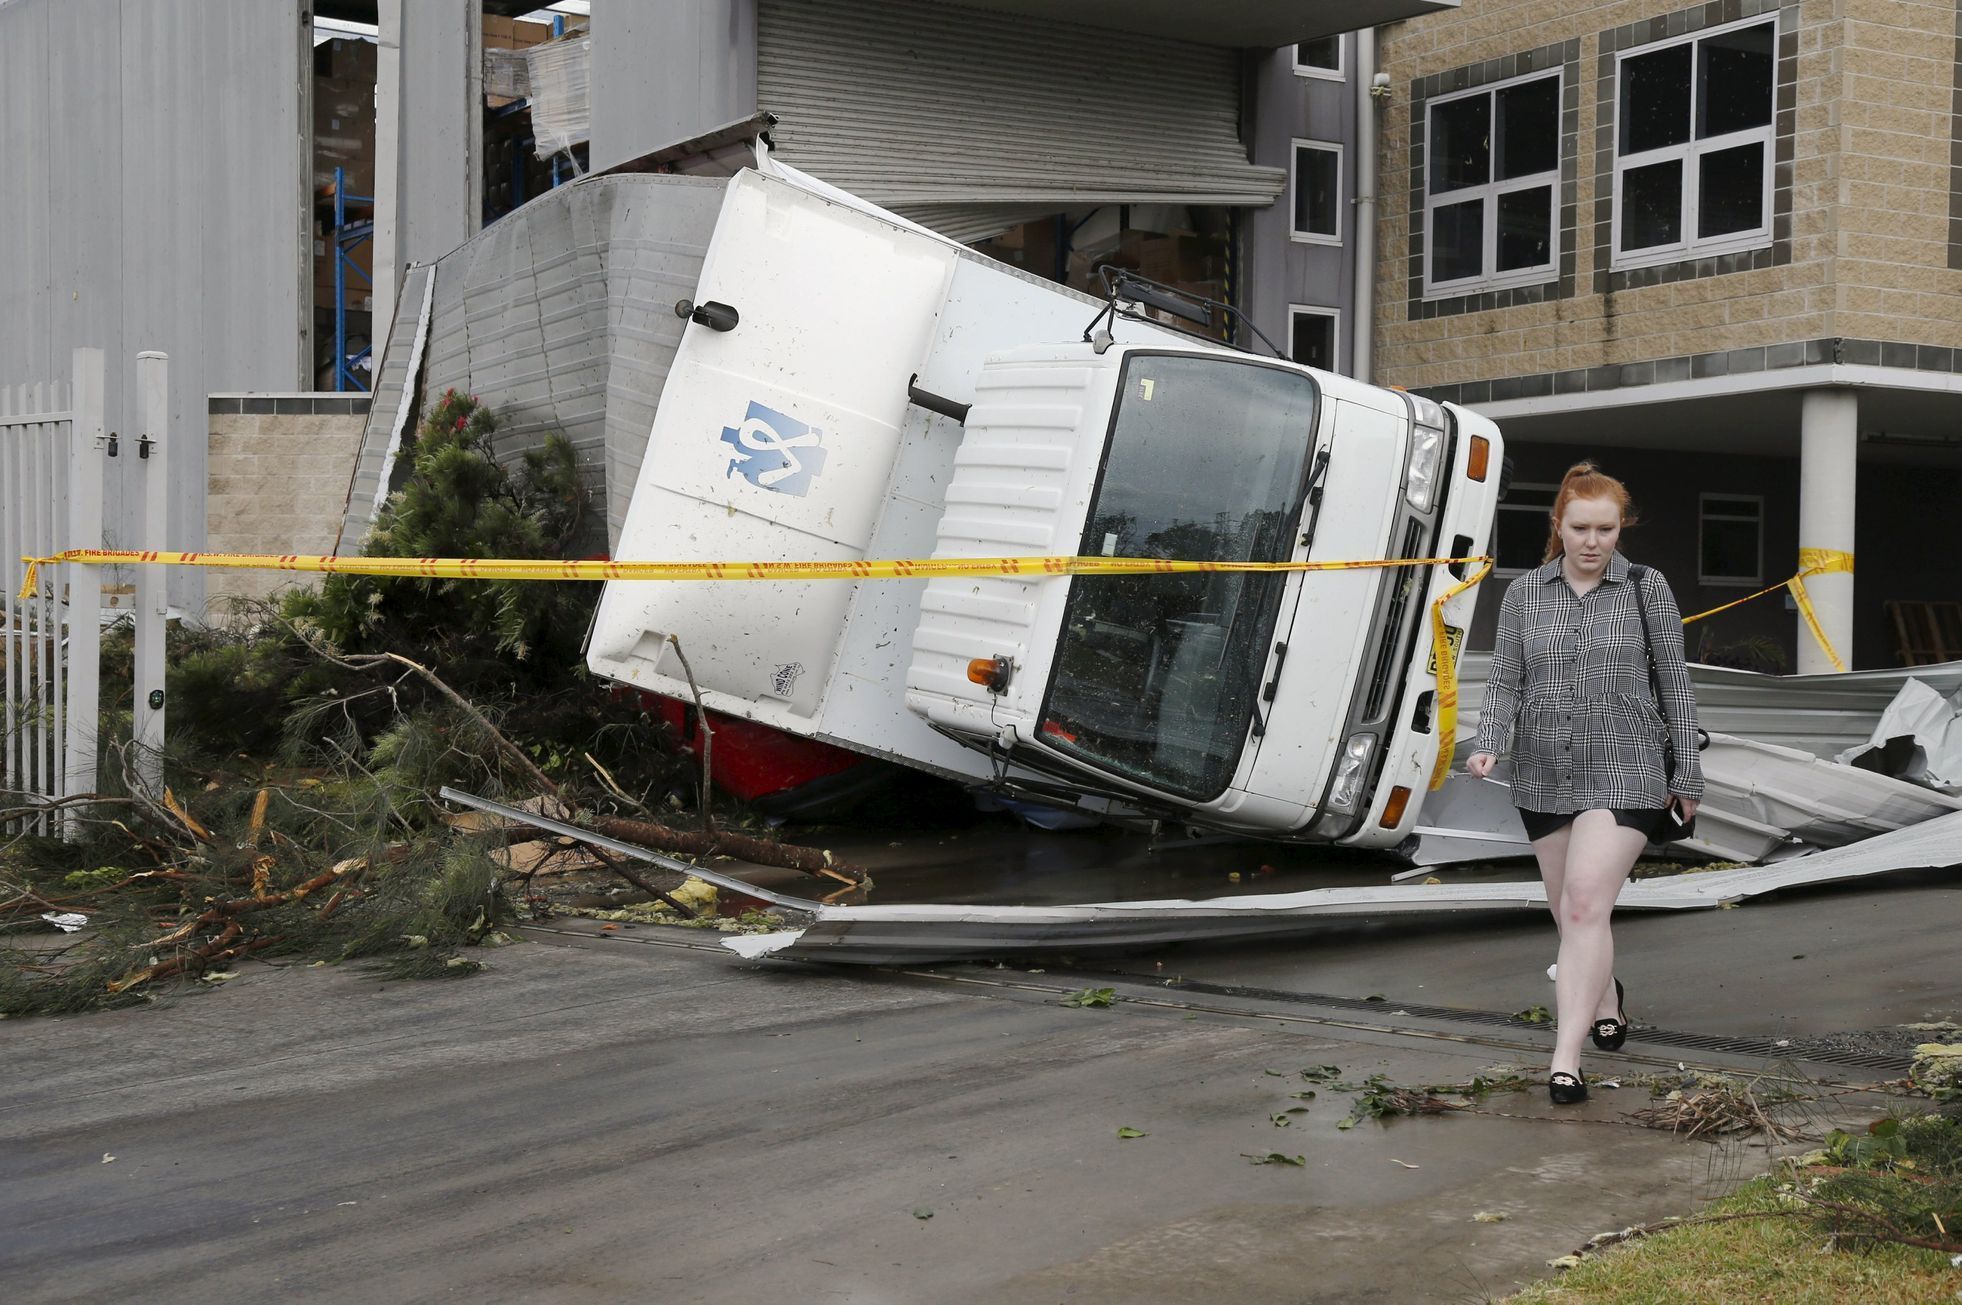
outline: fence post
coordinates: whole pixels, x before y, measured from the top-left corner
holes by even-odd
[[[63,797],[97,790],[99,708],[101,580],[97,567],[69,565],[54,583],[67,582],[67,696],[65,730],[65,769],[57,795]],[[73,417],[68,445],[67,538],[58,541],[61,548],[102,549],[103,475],[105,370],[103,350],[77,347],[71,355]],[[80,827],[75,813],[64,809],[62,827],[65,836],[73,837]]]
[[[137,570],[137,599],[135,613],[133,735],[137,772],[153,792],[162,788],[162,751],[165,739],[165,631],[167,612],[167,578],[162,567],[140,565]],[[137,355],[137,383],[139,406],[139,437],[136,448],[143,480],[143,513],[139,548],[161,550],[166,548],[169,492],[168,387],[168,355],[148,350]]]

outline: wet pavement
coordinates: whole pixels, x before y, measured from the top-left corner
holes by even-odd
[[[1317,888],[1384,884],[1410,864],[1386,854],[1317,846],[1289,846],[1255,840],[1153,838],[1112,827],[1063,832],[1026,829],[1006,816],[980,819],[956,827],[871,837],[845,829],[786,830],[787,839],[828,850],[835,858],[865,867],[874,880],[869,890],[835,899],[855,904],[984,903],[999,905],[1059,905],[1089,902],[1208,898],[1258,893],[1288,893]],[[1457,882],[1537,878],[1531,862],[1515,861],[1436,872]],[[738,873],[761,887],[811,897],[821,887],[807,875],[742,867]]]
[[[912,973],[739,963],[696,932],[652,928],[604,935],[589,921],[526,931],[529,943],[488,954],[494,969],[467,982],[379,983],[349,969],[252,967],[217,991],[99,1016],[0,1023],[0,1277],[11,1301],[286,1299],[1025,1301],[1458,1301],[1502,1294],[1599,1231],[1691,1210],[1766,1164],[1764,1153],[1680,1142],[1625,1121],[1648,1097],[1632,1084],[1555,1115],[1539,1091],[1489,1098],[1486,1113],[1339,1126],[1348,1098],[1325,1087],[1285,1129],[1272,1123],[1315,1064],[1406,1083],[1457,1081],[1495,1066],[1543,1063],[1549,1030],[1472,1018],[1549,1000],[1550,926],[1522,918],[1349,926],[1280,945],[1172,949],[1096,968],[968,966]],[[1962,912],[1951,874],[1620,923],[1634,1016],[1682,1029],[1808,1038],[1957,1013],[1953,940]],[[1774,1058],[1645,1044],[1639,1031],[1624,1055],[1589,1057],[1589,1068],[1622,1076],[1685,1060],[1763,1073]],[[1062,994],[1094,982],[1117,989],[1110,1009],[1064,1008]],[[1849,1095],[1832,1108],[1845,1123],[1870,1118],[1879,1100]],[[1812,1078],[1880,1078],[1814,1063],[1792,1066]],[[1302,1166],[1249,1164],[1269,1150],[1303,1158]],[[953,853],[985,866],[994,850],[983,843]]]

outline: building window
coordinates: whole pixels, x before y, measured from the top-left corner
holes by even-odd
[[[1702,494],[1700,500],[1699,581],[1705,585],[1757,585],[1762,582],[1763,498],[1756,496]]]
[[[1506,498],[1498,504],[1495,522],[1495,575],[1517,576],[1542,565],[1549,533],[1551,512],[1559,489],[1557,484],[1515,482],[1509,486]]]
[[[1638,47],[1618,57],[1618,125],[1616,130],[1614,268],[1643,266],[1770,245],[1772,234],[1774,80],[1776,69],[1776,19],[1720,28],[1668,42]]]
[[[1340,314],[1339,309],[1296,305],[1290,305],[1290,357],[1295,362],[1329,372],[1340,372],[1339,340],[1340,336]]]
[[[1331,35],[1295,45],[1294,70],[1298,75],[1327,78],[1339,80],[1343,77],[1342,39],[1340,35]]]
[[[1342,148],[1337,144],[1296,140],[1290,172],[1291,207],[1293,216],[1292,239],[1309,243],[1341,244]]]
[[[1559,255],[1558,193],[1560,184],[1562,77],[1560,73],[1516,79],[1429,102],[1425,224],[1427,244],[1426,296],[1435,297],[1542,282],[1556,278]]]

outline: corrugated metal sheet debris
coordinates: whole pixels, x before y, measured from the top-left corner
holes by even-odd
[[[476,395],[498,415],[497,455],[512,462],[555,430],[572,442],[583,480],[605,511],[594,513],[587,545],[611,551],[619,532],[682,326],[672,305],[693,293],[726,183],[716,178],[632,174],[585,178],[541,195],[437,261],[423,374],[425,394],[452,388]],[[361,515],[364,488],[372,496],[385,458],[387,430],[379,393],[363,447],[341,549],[355,551],[373,513]],[[406,373],[415,335],[399,318],[382,363],[382,385]],[[403,312],[414,302],[405,286]]]
[[[1704,729],[1802,750],[1824,758],[1868,741],[1873,725],[1909,677],[1919,679],[1945,696],[1962,690],[1962,661],[1939,665],[1802,676],[1770,676],[1693,663],[1689,666]],[[1488,652],[1469,652],[1463,661],[1459,731],[1461,760],[1465,743],[1476,730],[1490,661]]]
[[[391,471],[412,419],[416,387],[426,349],[436,271],[435,265],[418,265],[407,270],[396,304],[396,311],[376,379],[335,554],[355,553],[384,500]]]
[[[891,906],[816,906],[811,924],[781,933],[724,938],[724,945],[744,957],[775,956],[856,964],[889,964],[1142,948],[1171,942],[1269,937],[1304,931],[1331,917],[1365,919],[1392,915],[1545,908],[1544,886],[1535,880],[1509,883],[1418,885],[1321,889],[1298,893],[1187,901],[1112,902],[1060,907],[945,905]],[[1692,873],[1627,883],[1617,903],[1624,910],[1708,909],[1783,888],[1832,882],[1903,870],[1962,864],[1962,811],[1943,818],[1844,848],[1759,867]]]

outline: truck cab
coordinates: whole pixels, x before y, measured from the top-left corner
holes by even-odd
[[[1276,838],[1392,845],[1406,835],[1437,750],[1434,669],[1426,608],[1464,569],[1438,566],[1277,572],[1223,570],[1046,579],[937,579],[927,583],[907,678],[907,705],[940,731],[1057,785],[1201,825]],[[1015,555],[1040,535],[1070,553],[1222,563],[1347,561],[1467,555],[1485,547],[1495,495],[1497,430],[1477,416],[1285,362],[1156,344],[1018,348],[984,364],[936,538],[935,557]],[[969,678],[976,660],[1004,658],[1003,674]],[[1469,617],[1468,593],[1445,610],[1460,629]]]

